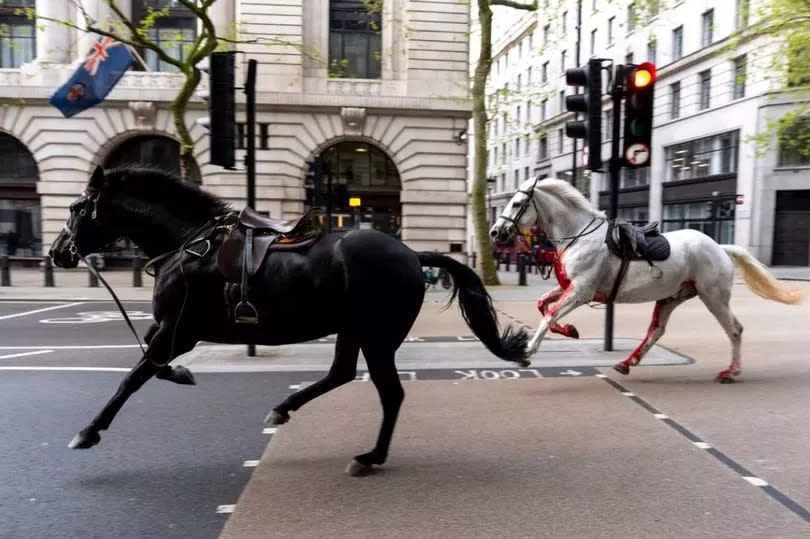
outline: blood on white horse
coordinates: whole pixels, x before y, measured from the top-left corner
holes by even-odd
[[[667,260],[656,262],[657,271],[652,271],[646,261],[631,261],[613,300],[619,303],[655,302],[652,320],[644,339],[628,358],[613,367],[620,373],[628,374],[631,366],[635,366],[664,333],[669,317],[678,305],[696,296],[700,298],[728,335],[732,347],[731,362],[728,368],[717,374],[716,381],[730,383],[741,372],[740,351],[742,326],[729,308],[735,264],[749,288],[763,298],[789,304],[800,303],[805,296],[802,290],[790,288],[776,280],[765,267],[743,248],[732,245],[720,245],[703,233],[692,229],[664,233],[670,244],[671,254]],[[557,321],[573,310],[592,301],[607,302],[620,270],[621,260],[609,251],[606,244],[607,227],[604,213],[594,208],[582,194],[567,182],[553,178],[542,179],[530,178],[522,184],[490,231],[492,238],[499,242],[511,241],[520,228],[536,226],[546,233],[557,248],[558,255],[555,265],[555,273],[559,286],[539,299],[538,308],[542,317],[534,336],[527,345],[529,354],[536,352],[545,334],[549,331],[576,338],[579,332],[569,324],[562,327]]]

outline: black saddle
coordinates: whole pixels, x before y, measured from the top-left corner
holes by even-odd
[[[616,219],[609,222],[606,243],[610,251],[615,255],[624,260],[645,260],[650,264],[654,261],[660,261],[667,260],[670,255],[670,246],[668,240],[660,233],[657,222],[653,222],[641,227],[637,227],[626,221],[620,219]]]
[[[227,282],[240,282],[240,299],[234,310],[234,319],[236,323],[254,325],[259,323],[257,310],[248,297],[248,279],[258,272],[268,254],[273,251],[291,251],[302,252],[307,250],[318,240],[322,233],[309,212],[297,219],[285,221],[266,217],[246,207],[232,224],[230,233],[218,250],[216,259],[217,267]]]

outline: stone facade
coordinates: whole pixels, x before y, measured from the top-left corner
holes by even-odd
[[[220,35],[238,28],[240,40],[259,42],[238,45],[237,86],[242,79],[242,63],[251,57],[259,60],[257,84],[257,122],[266,126],[266,140],[257,146],[257,209],[274,217],[291,218],[303,212],[305,201],[305,161],[342,141],[363,141],[380,150],[393,162],[401,181],[401,238],[414,249],[467,252],[465,239],[467,143],[458,134],[464,130],[471,112],[467,72],[469,15],[466,4],[450,0],[383,2],[381,73],[380,79],[330,78],[325,59],[329,53],[329,0],[218,0],[211,11]],[[93,38],[57,25],[46,25],[37,35],[37,59],[18,68],[0,70],[0,98],[8,105],[0,110],[0,130],[24,143],[38,166],[37,190],[42,208],[43,242],[47,246],[62,227],[69,203],[80,193],[93,168],[134,136],[157,135],[174,138],[175,132],[168,106],[182,80],[176,73],[128,71],[104,103],[66,120],[46,99],[77,67]],[[245,180],[243,171],[226,171],[208,163],[208,133],[193,121],[207,114],[204,102],[195,97],[187,115],[203,186],[237,206],[244,203]],[[80,20],[71,3],[37,0],[37,9],[54,17]],[[85,6],[99,21],[109,16],[102,2],[84,1]],[[237,92],[237,121],[244,121],[241,92]],[[125,13],[132,13],[134,0],[118,1]],[[267,44],[273,38],[301,46]],[[243,151],[237,150],[237,163],[242,163]]]

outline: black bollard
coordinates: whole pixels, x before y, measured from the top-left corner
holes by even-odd
[[[143,261],[140,256],[135,256],[133,259],[133,287],[142,287],[142,275]]]
[[[0,286],[11,286],[10,265],[9,257],[4,255],[5,256],[0,257]]]
[[[517,264],[517,269],[519,276],[518,286],[527,286],[526,267],[526,255],[522,253],[518,255]]]
[[[94,272],[88,270],[89,280],[89,287],[98,287],[99,283],[97,278]],[[96,260],[96,255],[88,257],[87,258],[88,263],[92,265],[96,270],[98,267]]]
[[[509,254],[506,256],[505,265],[505,270],[506,272],[510,271],[511,254]]]
[[[500,257],[498,256],[495,257],[496,271],[500,271],[501,261]]]
[[[50,256],[45,256],[43,260],[44,276],[44,287],[55,287],[53,266],[52,260]]]
[[[472,268],[475,269],[476,267],[477,257],[476,252],[473,252],[472,255]]]

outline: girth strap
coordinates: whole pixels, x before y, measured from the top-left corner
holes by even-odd
[[[612,303],[615,299],[617,297],[619,288],[626,274],[630,261],[626,259],[622,259],[621,262],[620,267],[610,294],[607,299],[607,303]]]

